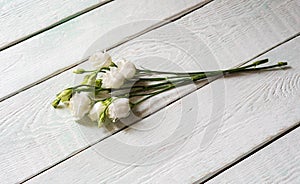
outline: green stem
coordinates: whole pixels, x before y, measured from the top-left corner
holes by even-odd
[[[146,77],[140,78],[134,78],[137,79],[137,82],[142,81],[160,81],[172,79],[187,77],[190,77],[190,75],[186,74],[185,76],[181,75],[164,77],[152,78],[144,78]]]
[[[258,65],[266,62],[268,60],[262,60],[243,67],[225,70],[221,70],[205,72],[201,72],[195,73],[188,77],[181,77],[181,76],[162,78],[155,78],[143,79],[146,80],[150,80],[157,81],[164,80],[165,82],[150,85],[146,86],[133,86],[125,87],[115,90],[123,90],[135,88],[142,88],[139,90],[134,91],[134,93],[138,92],[142,92],[153,89],[157,89],[157,87],[180,82],[185,82],[183,81],[189,82],[216,76],[221,75],[226,75],[234,73],[243,72],[255,71],[268,69],[287,65],[287,63],[277,63],[279,64],[264,67],[256,68],[249,69],[249,67],[257,66]],[[111,91],[111,89],[107,89],[98,87],[91,85],[87,85],[84,84],[73,87],[72,89],[76,89],[80,87],[89,87],[97,91]],[[79,91],[90,91],[87,89],[83,89]],[[176,80],[168,80],[170,79],[178,79]]]
[[[264,67],[254,68],[246,68],[244,67],[231,69],[225,70],[221,70],[217,71],[207,72],[203,74],[199,74],[192,77],[193,81],[195,81],[206,78],[210,77],[214,77],[220,75],[226,75],[236,73],[245,72],[249,72],[263,70],[275,68],[283,66],[285,66],[288,64],[285,62],[280,62],[277,64]],[[253,65],[252,63],[251,65]]]
[[[197,72],[166,72],[162,71],[148,70],[138,70],[138,72],[147,73],[154,74],[152,73],[161,74],[165,74],[182,75],[187,75],[185,76],[189,75],[202,74],[211,73],[219,71],[221,71],[223,70],[211,71],[203,72],[205,71]],[[251,67],[260,65],[268,62],[268,59],[262,59],[264,60],[259,60],[255,62],[254,62],[251,64],[241,67],[238,68],[240,69],[245,69]]]
[[[165,72],[146,70],[138,70],[138,72],[162,74],[172,74],[177,76],[163,77],[150,78],[144,77],[138,78],[137,81],[133,81],[131,82],[148,81],[164,81],[156,84],[147,85],[143,86],[144,85],[136,85],[125,87],[114,90],[117,91],[129,89],[137,89],[132,91],[123,93],[116,96],[125,96],[130,98],[137,96],[148,96],[137,102],[132,105],[135,106],[152,97],[156,95],[164,92],[176,87],[185,85],[190,83],[193,81],[197,81],[203,79],[224,75],[224,76],[235,73],[245,72],[249,72],[270,69],[287,65],[287,62],[279,62],[278,64],[262,67],[257,67],[258,66],[269,61],[266,59],[264,60],[260,60],[248,65],[241,67],[230,69],[224,70],[220,70],[204,72],[190,72],[186,73],[170,72]],[[86,84],[82,84],[80,85],[68,88],[66,89],[71,89],[75,91],[107,91],[111,93],[112,89],[107,89],[92,85]],[[105,68],[97,70],[91,71],[88,72],[95,72],[96,76],[102,70],[108,70]],[[86,88],[78,89],[82,87]],[[250,67],[256,67],[256,68],[252,68]],[[154,92],[149,92],[152,91],[154,90]]]
[[[246,66],[238,68],[225,70],[213,71],[209,72],[201,73],[192,77],[192,81],[196,81],[201,79],[205,79],[205,78],[217,76],[222,74],[225,75],[236,73],[245,72],[249,72],[263,70],[275,68],[283,66],[285,66],[288,64],[285,62],[279,62],[278,64],[264,67],[254,68],[250,68],[248,67],[257,66],[259,63],[256,62]],[[152,97],[163,92],[171,89],[177,87],[185,85],[189,82],[191,81],[191,79],[187,80],[183,79],[180,82],[180,80],[175,82],[173,81],[174,84],[173,84],[169,87],[160,91],[152,93],[147,97],[133,104],[133,106],[135,106]],[[158,85],[171,83],[168,80],[167,82],[158,84]],[[265,62],[267,61],[262,61]]]
[[[135,103],[132,103],[132,108],[133,108],[139,104],[147,100],[152,97],[154,97],[154,96],[169,90],[175,87],[176,86],[172,85],[160,91],[155,92],[151,94],[147,97],[146,97]]]

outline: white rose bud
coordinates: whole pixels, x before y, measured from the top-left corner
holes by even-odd
[[[132,62],[124,60],[122,61],[117,63],[118,69],[121,74],[127,79],[131,79],[135,74],[136,73],[136,69],[135,65]]]
[[[97,52],[90,56],[88,61],[92,63],[95,68],[109,67],[112,63],[112,60],[110,55],[106,52]]]
[[[75,120],[78,120],[84,117],[84,115],[88,113],[90,109],[90,105],[91,103],[90,99],[86,93],[75,93],[70,100],[69,107],[71,111],[73,116],[74,116]]]
[[[103,74],[102,79],[102,87],[104,88],[108,88],[117,89],[121,87],[124,83],[125,79],[123,75],[119,72],[117,68],[113,67],[110,67],[110,70]]]
[[[108,110],[109,118],[113,120],[113,123],[117,119],[125,118],[125,117],[129,116],[130,112],[130,110],[129,99],[127,98],[115,98],[117,99],[113,99],[112,103],[108,106]]]
[[[89,113],[89,116],[92,121],[98,121],[101,113],[103,113],[106,107],[102,102],[97,102],[92,108]]]

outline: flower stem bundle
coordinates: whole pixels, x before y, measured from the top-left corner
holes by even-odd
[[[246,72],[250,72],[282,67],[288,64],[285,62],[280,62],[274,65],[259,67],[258,66],[268,62],[268,59],[259,60],[251,64],[232,69],[224,70],[192,72],[178,72],[160,71],[141,69],[137,69],[135,65],[132,62],[124,60],[119,62],[113,62],[111,56],[105,52],[97,52],[90,57],[89,60],[93,65],[95,69],[91,70],[78,69],[73,72],[76,74],[85,74],[85,75],[81,84],[65,89],[56,95],[55,99],[52,103],[53,108],[57,108],[62,103],[68,106],[76,120],[80,120],[86,115],[93,121],[97,121],[100,128],[105,122],[114,122],[119,119],[126,118],[130,113],[131,109],[152,97],[180,86],[191,84],[191,82],[195,82],[212,77],[225,76],[237,73]]]

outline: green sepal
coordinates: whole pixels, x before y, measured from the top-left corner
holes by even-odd
[[[99,128],[103,126],[104,123],[106,118],[106,114],[105,111],[101,113],[98,121],[98,126]]]
[[[97,73],[92,73],[89,77],[86,84],[89,85],[95,85],[96,77],[97,77]]]
[[[101,87],[102,83],[102,79],[98,79],[96,80],[95,81],[95,86],[97,87]]]
[[[110,67],[118,67],[115,63],[111,61]]]
[[[81,84],[87,84],[88,80],[89,80],[90,74],[87,75],[86,74]]]
[[[108,107],[112,102],[113,98],[107,98],[106,100],[102,102],[104,105]]]
[[[65,90],[61,92],[58,96],[59,99],[60,97],[62,103],[63,102],[69,101],[72,96],[72,94],[73,90],[71,89],[65,89]]]
[[[75,70],[72,72],[76,74],[81,74],[85,72],[85,70],[80,68]]]
[[[57,98],[50,104],[55,108],[57,108],[59,104],[61,99]]]

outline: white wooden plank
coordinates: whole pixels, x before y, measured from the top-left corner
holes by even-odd
[[[13,42],[33,33],[45,28],[58,22],[81,11],[96,5],[101,4],[107,0],[89,0],[85,1],[79,0],[70,1],[48,0],[41,1],[39,0],[31,0],[27,1],[21,0],[1,0],[0,5],[0,25],[1,23],[0,32],[0,48],[1,48]]]
[[[144,0],[139,1],[133,0],[124,0],[120,1],[114,1],[104,6],[85,14],[62,25],[54,28],[48,31],[38,35],[15,46],[0,52],[0,60],[2,64],[0,71],[1,75],[0,88],[0,98],[1,98],[21,88],[33,83],[42,78],[55,72],[60,69],[75,63],[82,59],[88,54],[87,51],[92,52],[93,49],[104,49],[135,33],[141,31],[150,26],[183,10],[187,9],[196,4],[205,1],[197,0],[186,1],[170,0],[166,0],[162,2],[159,0],[150,1]],[[102,45],[91,47],[95,41],[102,37]]]
[[[290,184],[295,183],[295,184],[299,183],[300,179],[299,166],[300,168],[300,160],[299,156],[300,150],[300,129],[298,128],[265,148],[258,152],[226,171],[209,181],[208,183],[249,183],[286,183]]]
[[[202,40],[213,52],[221,67],[225,67],[229,63],[234,63],[234,61],[241,61],[252,58],[254,53],[260,52],[266,50],[273,41],[279,42],[287,38],[292,34],[298,33],[300,29],[300,6],[299,1],[281,1],[277,0],[273,1],[257,1],[237,0],[229,1],[224,0],[211,3],[208,7],[200,10],[197,16],[191,14],[177,23],[196,33]]]
[[[0,165],[1,173],[0,177],[6,182],[12,182],[21,181],[51,166],[96,141],[109,135],[111,133],[94,127],[78,125],[73,122],[66,111],[59,111],[49,108],[49,103],[56,92],[65,86],[65,84],[71,84],[74,79],[71,74],[66,72],[41,84],[0,103],[0,117],[2,121],[0,130],[3,134],[0,139],[2,145],[1,150],[1,160]],[[176,68],[176,63],[185,69],[196,69],[199,65],[203,68],[208,68],[212,67],[210,53],[205,50],[198,64],[192,59],[186,56],[186,52],[180,51],[181,46],[187,45],[194,48],[198,51],[205,47],[199,43],[199,48],[188,44],[187,40],[191,41],[192,37],[184,37],[174,36],[177,32],[171,32],[172,26],[167,26],[143,37],[114,50],[115,53],[137,62],[143,62],[145,57],[160,57],[169,59],[174,59],[173,66],[167,63],[158,66],[167,69]],[[210,6],[203,7],[203,9],[193,13],[193,15],[181,20],[195,24],[191,21],[197,21],[199,16],[206,12],[212,12],[216,11],[219,3],[215,3]],[[250,45],[248,49],[252,56],[259,54],[262,49],[267,49],[285,38],[281,37],[278,39],[270,40],[261,44],[260,50],[252,49]],[[241,62],[240,60],[226,60],[221,65],[225,67],[230,67]],[[160,102],[151,108],[149,108],[147,113],[156,108],[162,107],[174,99],[166,99],[166,101]],[[146,44],[145,39],[154,38],[165,39],[161,42],[150,42],[150,44]],[[225,48],[227,43],[229,50],[238,48],[238,46],[233,46],[226,42],[221,46]],[[148,67],[156,67],[157,63],[144,61]],[[178,47],[173,47],[166,46],[165,42],[171,42]],[[238,42],[245,37],[234,37],[232,41]],[[210,111],[208,103],[203,113],[205,115]],[[224,39],[230,36],[224,31],[224,35],[218,34]],[[241,9],[246,6],[240,4],[235,4]],[[242,36],[250,35],[246,29]],[[211,91],[206,89],[205,94],[209,96]],[[171,118],[179,118],[175,115],[170,115]],[[210,43],[210,48],[217,47]],[[218,50],[213,50],[213,54],[218,53]],[[218,16],[226,18],[222,13]],[[192,107],[194,113],[198,109]],[[190,99],[196,99],[191,94]],[[5,174],[8,169],[11,172]],[[170,37],[166,36],[169,31]],[[206,96],[207,100],[212,99]],[[270,35],[269,39],[274,39]],[[197,56],[197,52],[192,54]],[[171,119],[166,119],[167,123]],[[234,6],[229,3],[228,6]],[[218,43],[212,39],[212,42]],[[244,43],[245,47],[248,43]],[[205,116],[201,117],[205,120]],[[86,135],[90,135],[87,139]],[[189,107],[184,110],[189,110]],[[218,27],[215,31],[219,30]]]
[[[45,182],[56,183],[185,183],[191,183],[224,166],[272,137],[296,124],[300,121],[300,104],[299,100],[300,92],[300,64],[298,60],[300,51],[300,38],[298,37],[261,57],[277,61],[283,59],[288,61],[292,68],[285,70],[262,72],[237,76],[215,81],[209,85],[165,108],[159,112],[143,120],[133,127],[109,137],[94,146],[30,180],[28,183],[41,183]],[[213,139],[206,139],[210,133],[216,133]],[[298,171],[290,171],[290,174],[296,174]],[[173,137],[173,139],[166,141],[168,136]],[[197,101],[197,106],[189,105],[193,103]],[[150,164],[152,160],[159,162]],[[226,101],[224,109],[222,102]],[[187,119],[178,121],[182,117]],[[217,124],[219,119],[222,124]],[[176,127],[179,131],[175,132]],[[192,128],[190,131],[187,127]]]
[[[146,6],[143,1],[131,1],[113,2],[97,10],[69,22],[63,26],[58,27],[14,47],[6,50],[0,53],[0,60],[5,61],[0,71],[1,83],[0,82],[1,89],[6,89],[0,91],[0,98],[10,94],[60,69],[75,63],[85,56],[87,50],[91,51],[96,48],[101,49],[105,48],[117,42],[123,38],[156,22],[194,4],[197,1],[191,1],[187,2],[170,0],[166,1],[162,4],[161,1],[153,2]],[[178,23],[180,25],[190,29],[198,35],[212,50],[216,51],[215,56],[220,62],[220,66],[224,63],[251,58],[253,54],[269,48],[269,46],[279,42],[296,33],[299,29],[299,6],[296,1],[266,1],[262,2],[246,1],[219,1],[198,12],[196,16],[188,16]],[[92,50],[90,47],[102,35],[104,38],[101,44],[94,46]],[[141,21],[134,25],[118,27],[122,25],[131,23],[136,21]],[[282,12],[288,12],[287,16],[282,16]],[[109,21],[105,18],[99,20],[99,17],[109,17]],[[241,47],[245,43],[249,44],[249,47]],[[149,18],[153,21],[144,21]],[[243,4],[243,9],[238,5]],[[232,13],[232,9],[238,10]]]

